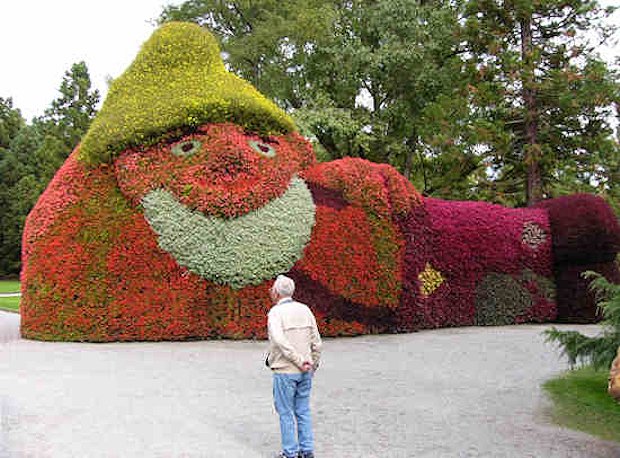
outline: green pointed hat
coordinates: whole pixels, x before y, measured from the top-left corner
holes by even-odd
[[[249,130],[263,134],[281,134],[295,130],[294,123],[286,113],[259,93],[253,86],[226,70],[220,56],[219,46],[212,35],[197,25],[189,23],[172,22],[159,27],[142,47],[137,57],[127,70],[113,82],[102,108],[93,121],[81,144],[79,159],[89,164],[95,165],[112,160],[117,153],[128,147],[155,143],[171,132],[176,132],[211,122],[233,122]]]

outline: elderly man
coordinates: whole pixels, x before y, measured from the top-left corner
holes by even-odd
[[[280,274],[276,279],[271,290],[271,296],[275,304],[268,313],[269,354],[267,358],[267,364],[273,372],[273,387],[274,403],[280,419],[282,450],[277,456],[287,458],[314,458],[314,448],[310,404],[310,395],[314,371],[318,368],[321,349],[321,340],[315,318],[308,306],[293,300],[295,285],[293,280]]]

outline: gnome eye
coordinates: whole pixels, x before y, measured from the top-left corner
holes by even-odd
[[[250,147],[263,156],[271,158],[276,156],[276,150],[270,145],[266,143],[259,141],[252,140],[248,142]]]
[[[194,154],[199,151],[202,145],[201,141],[195,140],[184,141],[179,143],[172,147],[171,151],[175,155],[181,157],[186,157]]]

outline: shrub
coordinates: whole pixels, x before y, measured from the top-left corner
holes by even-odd
[[[600,335],[595,337],[586,336],[576,331],[561,331],[554,327],[544,332],[548,341],[557,343],[563,354],[568,360],[572,368],[575,364],[592,365],[595,369],[608,368],[616,355],[617,349],[620,345],[620,285],[611,283],[598,273],[590,271],[584,274],[585,278],[591,280],[590,287],[596,294],[598,305],[602,311],[603,321],[601,321],[602,331]]]
[[[550,320],[556,316],[555,298],[546,291],[552,284],[552,269],[551,234],[546,210],[538,209],[511,209],[482,202],[460,202],[426,198],[421,222],[416,225],[406,222],[404,231],[412,246],[407,248],[405,265],[416,265],[406,274],[405,303],[406,322],[417,323],[418,328],[483,324],[503,324]],[[418,290],[421,286],[419,275],[424,269],[427,262],[444,279],[431,294],[419,296]],[[420,257],[425,257],[421,266]],[[529,273],[531,278],[523,278]],[[411,329],[411,324],[404,327]]]
[[[578,264],[585,265],[591,263],[613,262],[620,249],[620,227],[617,218],[612,209],[602,198],[587,194],[578,194],[542,201],[537,207],[546,209],[549,215],[553,241],[554,261],[555,265],[570,264]]]

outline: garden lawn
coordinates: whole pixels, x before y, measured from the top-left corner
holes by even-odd
[[[607,393],[608,370],[595,371],[590,367],[585,367],[573,371],[569,371],[554,379],[547,381],[543,386],[552,398],[554,404],[552,413],[554,421],[562,426],[583,431],[590,434],[609,440],[620,442],[620,404],[613,400]]]
[[[0,310],[3,310],[13,312],[19,312],[19,309],[20,297],[0,297]]]
[[[0,283],[0,293],[9,293],[20,292],[20,282],[15,280],[1,280]]]

